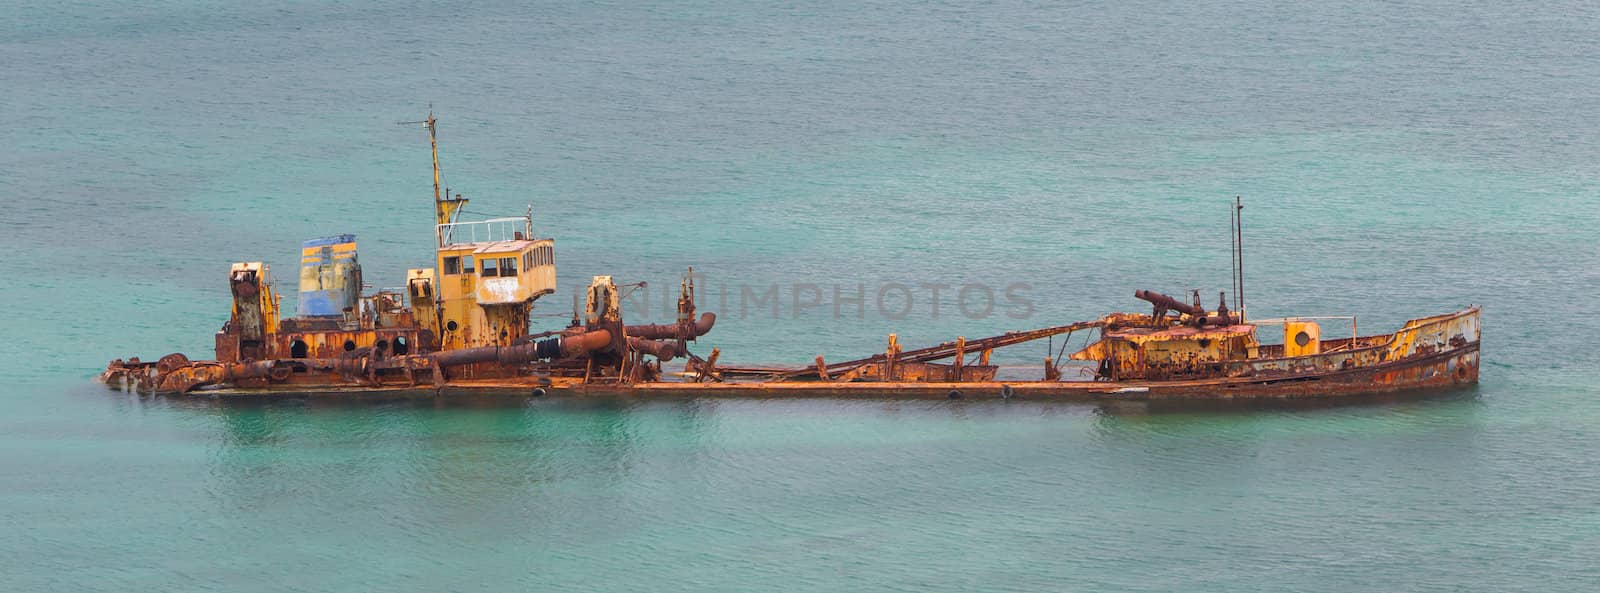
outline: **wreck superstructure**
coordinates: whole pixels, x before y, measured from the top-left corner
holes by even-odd
[[[150,362],[134,359],[113,361],[100,379],[111,385],[136,391],[185,393],[202,388],[269,391],[413,388],[422,385],[441,387],[454,381],[488,381],[533,388],[552,385],[550,378],[577,375],[593,383],[642,381],[659,377],[660,361],[673,359],[688,350],[683,344],[709,331],[716,318],[710,312],[694,318],[692,274],[684,280],[678,324],[626,326],[622,323],[619,290],[609,276],[597,277],[590,288],[585,317],[560,330],[530,335],[530,317],[535,301],[556,291],[554,241],[534,236],[531,206],[525,216],[472,221],[458,220],[468,199],[441,187],[435,118],[423,120],[433,151],[435,267],[408,269],[404,289],[365,292],[355,236],[347,233],[303,242],[296,316],[283,318],[268,265],[261,262],[235,263],[228,273],[233,306],[228,320],[215,336],[215,359],[195,362],[178,353]]]
[[[688,346],[712,330],[716,315],[697,312],[693,270],[681,281],[674,323],[627,325],[620,305],[629,287],[609,276],[594,276],[566,327],[534,333],[531,326],[534,303],[556,291],[554,240],[536,236],[531,205],[524,216],[460,221],[467,198],[441,187],[436,122],[431,115],[420,123],[428,129],[433,162],[435,255],[432,267],[408,269],[403,287],[366,292],[355,236],[343,233],[302,243],[296,316],[284,317],[268,266],[262,262],[234,262],[227,273],[232,302],[229,318],[215,336],[215,359],[195,361],[177,353],[152,361],[114,359],[99,379],[111,387],[143,393],[290,394],[405,393],[419,395],[483,394],[732,397],[824,396],[828,397],[1037,398],[1096,400],[1229,400],[1338,397],[1476,384],[1479,366],[1480,310],[1476,307],[1410,321],[1392,334],[1359,335],[1355,317],[1246,318],[1244,302],[1242,232],[1234,205],[1234,308],[1222,292],[1216,309],[1206,309],[1197,290],[1186,300],[1142,289],[1133,295],[1151,306],[1150,313],[1114,313],[1092,320],[906,350],[892,333],[883,352],[833,363],[823,356],[796,366],[720,366],[718,348],[701,359]],[[1035,368],[1002,367],[991,360],[996,350],[1059,337],[1062,345]],[[1323,321],[1350,322],[1349,338],[1324,338]],[[680,372],[663,371],[663,362],[687,359]],[[1087,336],[1074,352],[1065,351],[1074,336]]]
[[[527,337],[532,304],[539,297],[555,293],[556,283],[553,239],[536,239],[533,234],[531,205],[525,217],[510,217],[460,223],[459,216],[470,200],[441,187],[437,139],[437,123],[431,114],[421,123],[428,129],[432,156],[435,212],[436,267],[408,270],[407,289],[422,328],[438,338],[437,349],[448,350],[463,348],[510,345]]]

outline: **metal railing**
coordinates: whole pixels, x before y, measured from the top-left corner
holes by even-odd
[[[457,222],[437,225],[436,231],[440,246],[471,243],[515,240],[519,238],[528,239],[532,238],[531,227],[531,219],[526,217],[506,217],[479,221]]]

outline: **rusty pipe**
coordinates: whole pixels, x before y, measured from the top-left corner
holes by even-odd
[[[631,350],[649,354],[663,361],[672,360],[680,354],[678,345],[675,341],[659,340],[651,340],[630,336],[627,341]]]
[[[528,343],[508,346],[490,346],[452,350],[435,353],[430,356],[441,366],[451,366],[487,362],[511,365],[538,360],[576,357],[605,347],[611,343],[611,333],[607,330],[595,330],[571,335],[565,335]]]
[[[714,325],[716,318],[715,313],[707,312],[702,314],[698,320],[691,322],[687,321],[673,324],[648,324],[627,326],[625,332],[627,336],[648,339],[669,339],[692,340],[709,332]]]
[[[559,336],[561,357],[575,357],[605,348],[612,343],[612,335],[610,331],[601,329],[570,335]]]
[[[437,352],[430,355],[433,360],[441,366],[452,366],[494,361],[498,359],[501,347],[495,346],[467,348]],[[520,348],[523,346],[513,346],[509,348]]]
[[[1133,295],[1137,298],[1147,301],[1160,308],[1175,310],[1196,317],[1204,318],[1207,314],[1203,307],[1199,307],[1185,303],[1167,295],[1147,290],[1139,290]]]

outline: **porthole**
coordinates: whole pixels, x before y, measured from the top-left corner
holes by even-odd
[[[343,345],[343,349],[348,352],[356,349],[356,345],[354,341],[350,340],[346,340]]]
[[[445,327],[447,331],[453,332],[457,330],[459,326],[455,320],[451,320],[447,322]]]
[[[1297,345],[1303,347],[1309,343],[1311,339],[1309,334],[1304,331],[1300,331],[1295,335],[1294,340]]]

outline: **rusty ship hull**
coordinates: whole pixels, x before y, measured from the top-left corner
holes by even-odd
[[[815,367],[797,369],[757,368],[705,369],[706,374],[687,373],[687,379],[605,383],[534,368],[503,376],[493,376],[501,368],[468,369],[439,383],[418,383],[413,375],[390,373],[369,375],[336,359],[310,361],[320,372],[291,373],[278,379],[265,376],[209,383],[188,393],[210,396],[296,397],[310,395],[341,397],[463,397],[492,396],[647,397],[935,399],[1009,399],[1079,401],[1231,401],[1329,399],[1462,388],[1478,383],[1480,310],[1475,307],[1449,314],[1409,322],[1400,332],[1324,342],[1329,351],[1318,355],[1233,361],[1224,366],[1222,376],[1156,380],[937,380],[833,380],[820,378]],[[112,370],[100,379],[110,387],[139,391],[138,375],[158,377],[154,365],[142,371]],[[390,369],[411,365],[420,370],[431,366],[419,357],[385,367]]]
[[[1411,322],[1405,331],[1356,339],[1377,344],[1317,355],[1232,362],[1226,368],[1226,376],[1169,380],[1083,381],[1043,380],[959,382],[853,382],[804,381],[694,384],[657,382],[620,389],[609,386],[573,385],[569,391],[579,394],[627,395],[634,394],[725,397],[782,396],[945,399],[949,398],[1159,401],[1164,400],[1257,400],[1335,398],[1459,388],[1477,384],[1479,376],[1479,309],[1471,308],[1451,314]],[[1329,347],[1336,348],[1347,341],[1336,339]]]
[[[1133,294],[1153,307],[1148,314],[1113,313],[1098,319],[905,350],[892,333],[883,352],[831,363],[821,354],[810,364],[786,367],[719,366],[718,348],[700,358],[690,347],[714,328],[715,314],[697,312],[693,269],[682,279],[675,323],[627,325],[621,304],[629,291],[644,285],[596,275],[577,300],[567,327],[535,333],[531,325],[536,300],[556,293],[555,239],[536,237],[532,204],[524,216],[461,222],[468,199],[441,186],[435,118],[423,120],[432,150],[435,258],[429,267],[408,269],[403,287],[366,294],[354,234],[341,234],[302,242],[296,315],[284,316],[268,264],[236,261],[227,272],[232,312],[214,338],[214,358],[198,361],[176,352],[152,361],[114,359],[98,379],[111,388],[140,393],[235,395],[459,395],[677,397],[1012,398],[1086,400],[1227,400],[1328,398],[1454,387],[1476,383],[1479,369],[1479,308],[1410,321],[1394,333],[1360,336],[1355,317],[1303,317],[1260,320],[1245,316],[1242,232],[1234,202],[1234,307],[1222,291],[1216,309],[1203,307],[1198,289],[1189,300],[1141,289]],[[1060,337],[1062,346],[1029,376],[990,363],[995,350]],[[1324,339],[1322,321],[1349,320],[1349,338]],[[1282,327],[1282,342],[1262,338],[1261,328]],[[684,358],[683,372],[663,372],[664,363]],[[1081,349],[1066,355],[1073,336],[1086,336]]]

